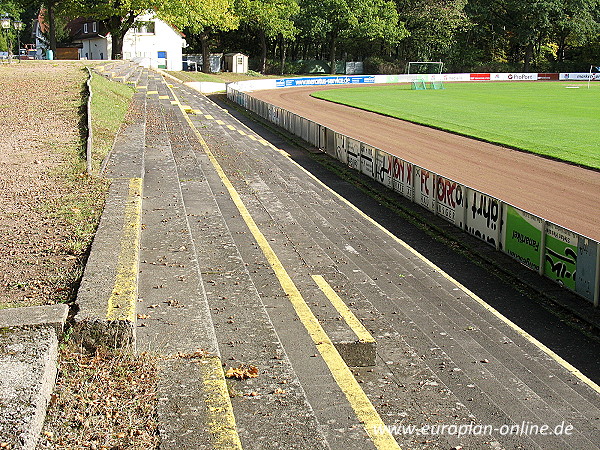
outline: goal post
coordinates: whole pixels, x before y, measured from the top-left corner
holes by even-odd
[[[429,81],[429,89],[444,89],[444,82],[434,76],[441,74],[443,70],[443,62],[439,61],[411,61],[407,63],[406,70],[407,75],[412,75],[411,86],[413,90],[422,90],[427,89],[427,84]]]
[[[588,88],[589,90],[592,81],[600,80],[600,65],[591,65],[590,68],[588,82]]]

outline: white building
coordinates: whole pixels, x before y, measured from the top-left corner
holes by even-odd
[[[157,18],[153,12],[139,16],[136,20],[139,26],[135,26],[126,33],[123,46],[123,59],[134,60],[145,66],[164,69],[174,71],[181,71],[183,67],[182,64],[182,49],[187,46],[184,35],[169,24]]]
[[[153,12],[137,16],[135,25],[124,35],[123,50],[123,59],[136,61],[145,67],[160,68],[173,71],[182,71],[182,49],[187,46],[183,34],[167,23],[157,18]],[[105,29],[102,23],[98,21],[85,19],[76,19],[69,24],[75,43],[80,43],[79,55],[80,59],[101,60],[111,59],[112,51],[112,40],[110,34]]]

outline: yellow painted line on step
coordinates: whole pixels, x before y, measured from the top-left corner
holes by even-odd
[[[194,109],[187,105],[180,105],[181,109],[186,113],[193,113]]]
[[[160,94],[159,99],[169,99],[169,96],[167,95],[161,95]]]
[[[329,369],[339,387],[343,391],[355,414],[374,444],[379,449],[399,449],[398,445],[372,404],[313,313],[266,238],[262,233],[231,182],[199,132],[187,115],[183,115],[191,127],[238,210],[240,214],[269,263],[286,295]]]
[[[204,387],[203,391],[206,396],[205,401],[207,408],[207,413],[206,424],[211,435],[212,445],[213,449],[223,449],[242,450],[242,444],[237,429],[234,412],[231,402],[229,390],[225,378],[221,360],[217,357],[211,357],[207,358],[203,358],[200,362],[201,375]],[[181,105],[177,97],[169,85],[172,94],[184,115],[185,119],[197,135],[198,133],[191,120],[186,112],[186,106]]]
[[[135,317],[138,289],[138,264],[141,223],[142,191],[142,178],[132,178],[129,183],[129,188],[125,208],[123,230],[117,264],[115,284],[108,301],[107,320],[126,320],[135,323]]]
[[[327,297],[343,319],[353,331],[361,342],[375,342],[375,340],[367,329],[363,325],[360,321],[348,307],[345,303],[322,276],[318,275],[311,276],[318,286]]]
[[[216,122],[215,120],[216,124],[220,125],[224,125],[225,123],[224,121],[220,120],[216,120]]]
[[[177,101],[171,100],[171,105],[178,105],[181,104]]]
[[[267,146],[271,145],[268,143],[270,142],[265,141],[267,140],[261,139],[259,141],[262,145]]]
[[[148,96],[153,95],[158,95],[158,91],[147,91],[147,94]]]
[[[194,114],[197,115],[201,115],[204,113],[201,110],[195,109],[191,112]]]
[[[212,120],[213,118],[213,116],[211,115],[206,114],[208,115],[204,115],[205,118],[209,120]]]
[[[242,130],[239,130],[239,129],[237,130],[240,135],[244,136],[248,135]]]
[[[311,173],[300,165],[296,164],[299,169],[305,172],[305,174],[330,192],[342,202],[352,209],[373,225],[378,228],[395,241],[461,290],[467,295],[489,312],[526,340],[546,354],[570,373],[597,393],[600,393],[600,386],[582,373],[582,372],[545,345],[502,314],[465,286],[428,259],[401,239],[396,236],[382,225],[370,217],[349,201],[334,191],[330,189]]]
[[[256,141],[257,141],[257,138],[255,136],[251,135],[248,136],[251,140]]]
[[[147,90],[147,86],[141,85],[135,87],[139,90]]]
[[[206,395],[205,399],[205,403],[207,407],[207,423],[209,431],[212,437],[213,448],[218,449],[242,449],[241,441],[238,434],[230,396],[224,376],[222,363],[219,357],[211,357],[207,358],[203,358],[199,363],[201,374]]]
[[[227,127],[228,129],[234,131],[232,130],[236,130],[236,129],[235,127],[231,125],[227,125]]]

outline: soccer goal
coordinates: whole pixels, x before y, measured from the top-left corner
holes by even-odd
[[[427,78],[429,78],[429,89],[444,89],[444,84],[442,80],[436,79],[435,75],[441,74],[443,70],[443,62],[421,61],[410,61],[406,67],[406,74],[415,76],[412,78],[411,85],[412,89],[417,90],[427,89]]]
[[[597,66],[594,65],[590,66],[590,75],[588,79],[588,88],[589,90],[592,81],[600,80],[600,66]]]

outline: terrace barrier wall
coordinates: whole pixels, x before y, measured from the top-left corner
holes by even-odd
[[[407,75],[315,77],[249,81],[227,84],[227,95],[229,99],[308,142],[339,161],[377,181],[481,240],[510,256],[528,268],[572,291],[598,307],[600,296],[600,245],[597,241],[539,217],[497,198],[402,159],[370,145],[342,134],[283,108],[278,107],[251,96],[247,91],[313,85],[394,83],[412,81]],[[429,79],[456,81],[505,80],[545,80],[549,79],[582,80],[585,74],[524,74],[454,74],[428,75]]]

